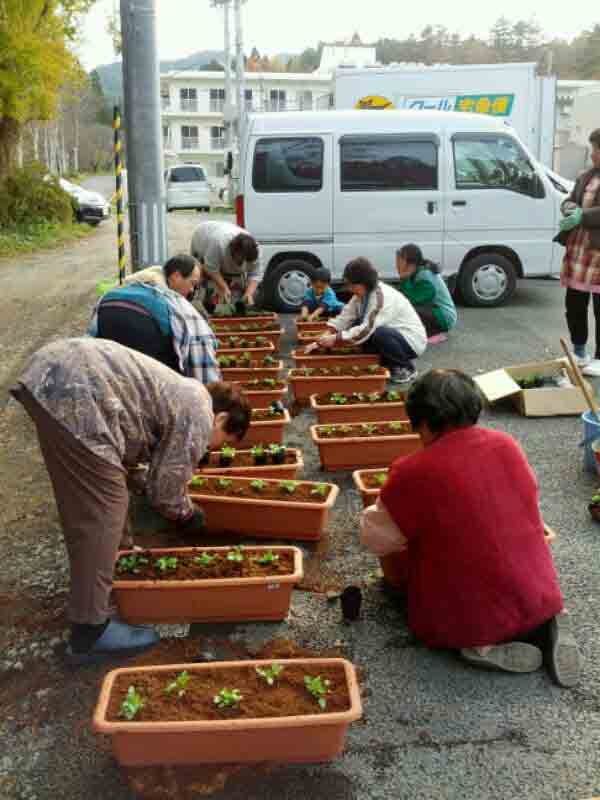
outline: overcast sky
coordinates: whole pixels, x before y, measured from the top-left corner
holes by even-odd
[[[399,0],[249,0],[243,9],[245,51],[255,45],[261,53],[298,52],[309,46],[315,46],[319,40],[330,41],[344,38],[358,31],[364,42],[374,41],[380,37],[401,38],[413,33],[419,33],[427,24],[442,25],[464,37],[471,33],[484,37],[501,13],[512,21],[536,19],[547,37],[571,38],[600,21],[600,10],[597,3],[585,0],[570,4],[559,1],[542,3],[531,0],[504,0],[501,4],[468,0],[426,0],[410,2]],[[158,12],[158,42],[160,59],[176,59],[204,49],[221,49],[223,45],[222,11],[211,7],[210,0],[156,0]],[[115,60],[110,39],[105,31],[107,17],[119,0],[98,0],[86,20],[80,56],[87,70]]]

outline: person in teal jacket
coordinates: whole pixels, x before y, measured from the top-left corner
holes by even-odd
[[[449,291],[443,279],[439,273],[439,267],[434,263],[424,259],[421,249],[416,244],[406,244],[396,252],[396,267],[400,280],[399,289],[411,303],[419,315],[425,327],[428,337],[435,336],[447,332],[457,324],[457,311]]]

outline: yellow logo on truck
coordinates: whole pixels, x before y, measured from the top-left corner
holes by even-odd
[[[395,108],[395,107],[391,100],[383,96],[373,95],[362,97],[357,102],[354,108],[361,110],[390,110]]]

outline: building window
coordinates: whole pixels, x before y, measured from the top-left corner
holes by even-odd
[[[386,136],[356,136],[342,138],[341,145],[341,191],[349,192],[437,189],[438,185],[437,146],[435,142],[422,140],[410,140],[402,137]]]
[[[190,126],[182,125],[181,130],[182,149],[186,150],[199,149],[199,143],[198,126]]]
[[[313,95],[312,91],[308,90],[303,91],[298,93],[298,100],[299,110],[312,110],[313,106]]]
[[[170,106],[170,96],[168,88],[161,88],[161,110],[168,110]]]
[[[162,125],[163,144],[165,147],[169,147],[171,142],[170,129],[169,125]]]
[[[270,101],[269,105],[270,107],[270,111],[286,111],[286,94],[285,90],[272,89],[274,90],[270,90]]]
[[[210,142],[212,150],[223,150],[225,146],[225,128],[220,126],[212,126],[210,130]]]
[[[253,89],[245,89],[245,109],[251,111],[253,106]]]
[[[182,88],[180,91],[180,100],[181,110],[194,111],[198,111],[197,94],[197,90],[194,88]]]
[[[324,144],[320,137],[304,137],[302,138],[289,138],[261,139],[257,142],[254,154],[252,181],[254,190],[259,193],[282,192],[317,192],[322,188]]]
[[[210,89],[210,112],[217,112],[219,113],[223,111],[225,103],[225,89]]]
[[[456,189],[502,189],[517,192],[538,198],[544,196],[544,190],[533,166],[524,152],[515,140],[507,136],[475,136],[455,137],[453,142],[455,179]]]

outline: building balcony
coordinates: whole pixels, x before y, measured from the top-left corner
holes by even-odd
[[[210,99],[209,104],[209,111],[212,113],[223,113],[225,104],[225,99]]]
[[[214,137],[210,139],[210,150],[220,151],[224,150],[225,146],[225,137]]]
[[[200,150],[199,142],[199,138],[195,137],[182,137],[181,142],[181,146],[182,150]]]

